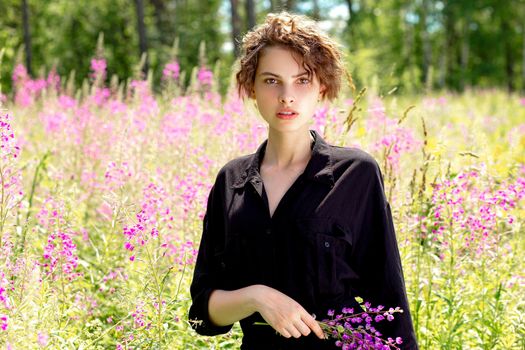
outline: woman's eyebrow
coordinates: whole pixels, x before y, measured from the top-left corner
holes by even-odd
[[[281,78],[281,76],[277,74],[269,72],[263,72],[258,75],[265,76],[270,76],[274,77]],[[300,76],[308,75],[308,72],[304,71],[304,72],[298,74],[291,77],[293,78],[302,77]]]

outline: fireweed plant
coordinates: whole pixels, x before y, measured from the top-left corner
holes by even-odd
[[[359,297],[354,297],[362,311],[351,308],[344,308],[337,315],[335,310],[328,310],[327,315],[331,318],[318,321],[321,327],[327,336],[336,340],[335,345],[343,350],[348,350],[352,349],[361,350],[375,349],[380,350],[399,349],[398,345],[402,344],[403,341],[401,337],[394,338],[389,337],[385,339],[382,333],[373,326],[383,322],[390,322],[394,320],[394,313],[404,313],[400,307],[386,309],[382,304],[372,308],[371,303],[367,302],[363,303],[363,299]]]
[[[374,308],[369,302],[363,302],[362,298],[356,296],[356,300],[362,310],[361,312],[352,308],[343,308],[339,314],[336,314],[335,310],[328,310],[327,315],[331,318],[318,321],[325,334],[332,338],[336,339],[335,345],[343,350],[348,350],[352,349],[361,350],[380,350],[399,349],[398,345],[402,344],[403,341],[401,337],[391,338],[384,339],[383,335],[373,326],[382,322],[390,322],[394,320],[394,314],[404,312],[400,307],[386,309],[382,304]]]
[[[263,121],[230,90],[223,97],[217,93],[217,69],[202,59],[192,73],[183,72],[174,54],[162,69],[162,86],[156,95],[149,79],[137,74],[124,83],[112,76],[102,49],[91,60],[91,72],[80,89],[75,88],[73,76],[66,80],[53,71],[42,77],[30,77],[23,65],[17,65],[12,73],[14,93],[0,98],[5,110],[0,110],[0,347],[15,349],[162,349],[238,349],[241,337],[238,324],[225,336],[197,337],[185,320],[190,299],[189,285],[200,236],[207,197],[220,166],[235,157],[253,152],[268,134]],[[319,106],[311,127],[335,145],[359,147],[373,154],[382,168],[387,196],[392,208],[415,329],[421,349],[523,349],[525,345],[524,263],[525,113],[525,98],[496,90],[421,96],[383,95],[371,88],[353,96],[346,92],[332,105]],[[341,348],[404,348],[399,339],[386,339],[375,332],[400,310],[366,304],[362,310],[335,310],[321,323]],[[190,87],[182,86],[185,74],[190,77]]]
[[[331,317],[317,321],[328,338],[335,339],[335,345],[343,350],[380,350],[399,349],[398,345],[404,343],[401,337],[392,338],[390,337],[385,338],[381,332],[376,329],[377,325],[382,322],[393,322],[395,313],[404,313],[400,307],[386,309],[382,304],[372,308],[371,303],[365,301],[360,297],[354,297],[360,309],[348,308],[343,308],[338,315],[335,310],[327,310],[327,316]],[[269,326],[266,322],[256,322],[255,325]]]

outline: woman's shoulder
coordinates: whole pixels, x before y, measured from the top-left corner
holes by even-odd
[[[369,153],[364,150],[354,147],[344,147],[340,146],[330,145],[332,165],[335,171],[340,168],[345,169],[349,167],[355,168],[362,171],[371,171],[376,173],[380,173],[380,168],[375,158]]]
[[[237,157],[228,161],[220,168],[219,173],[241,173],[247,169],[252,162],[254,157],[255,153],[251,153],[253,154],[249,154]]]
[[[233,184],[246,175],[246,171],[250,166],[254,160],[255,153],[244,155],[230,160],[220,168],[218,172],[216,181],[220,181],[226,184]]]

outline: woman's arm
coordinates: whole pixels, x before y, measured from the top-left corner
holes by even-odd
[[[301,305],[291,298],[284,294],[270,287],[263,285],[254,285],[232,291],[214,290],[210,295],[208,308],[210,320],[217,326],[225,326],[230,325],[253,314],[255,312],[259,312],[263,318],[269,325],[286,338],[292,337],[299,338],[301,335],[308,336],[312,330],[320,339],[324,339],[324,334],[319,325],[315,320]]]

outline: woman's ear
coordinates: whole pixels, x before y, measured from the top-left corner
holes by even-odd
[[[319,92],[319,100],[322,99],[324,99],[326,91],[326,86],[322,84],[321,84]]]

